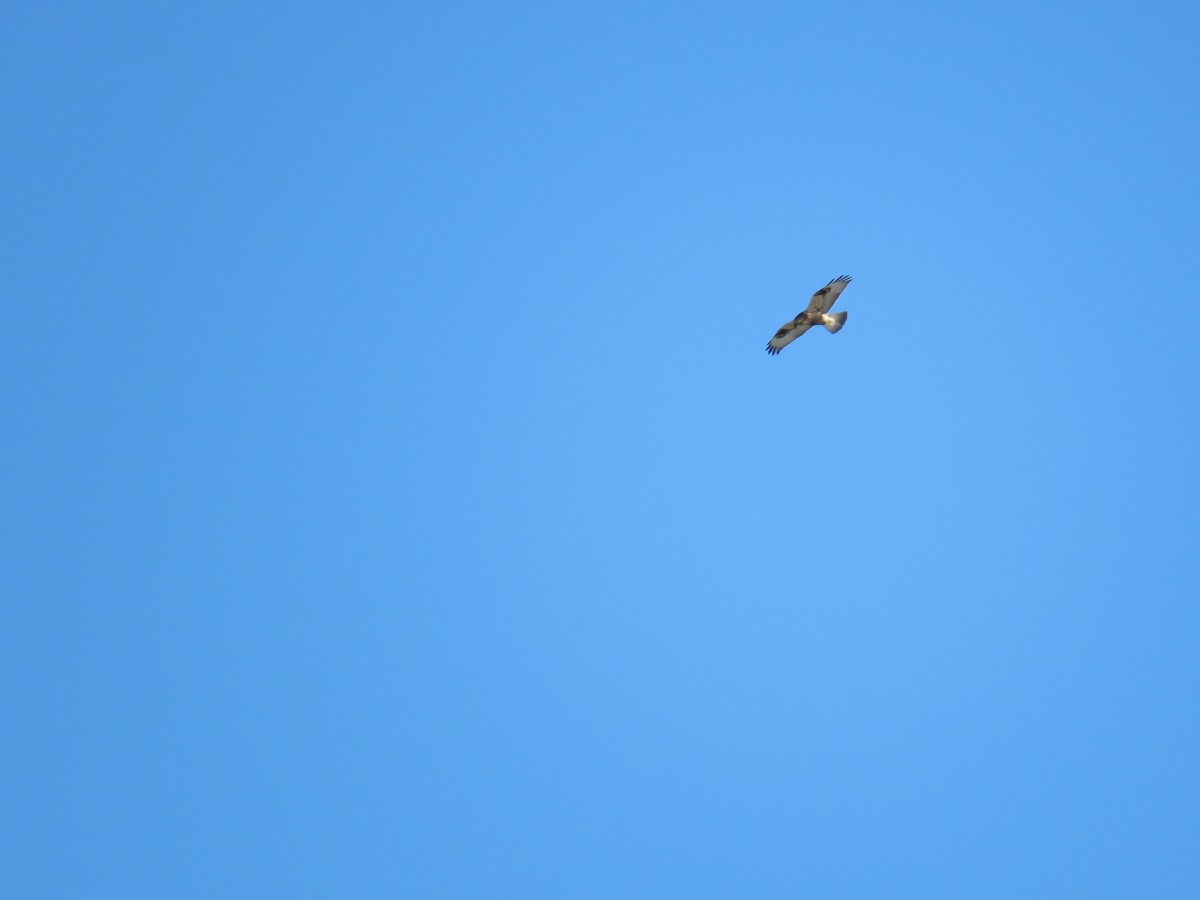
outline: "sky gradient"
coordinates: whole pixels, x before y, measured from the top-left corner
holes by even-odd
[[[1195,252],[1200,243],[1197,7],[1181,3],[479,4],[16,4],[2,41],[4,346],[3,539],[1,895],[17,898],[704,898],[1193,898],[1200,894],[1200,601]],[[815,329],[771,359],[763,346],[823,283],[845,271],[855,278],[837,303],[850,317],[837,336]]]

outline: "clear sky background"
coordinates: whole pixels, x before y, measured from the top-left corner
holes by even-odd
[[[16,898],[861,898],[1193,898],[1200,894],[1200,599],[1197,398],[1200,16],[1194,3],[1037,2],[593,4],[27,3],[9,7],[3,31],[3,569],[0,895]],[[846,271],[848,324],[836,337],[816,329],[772,359],[763,346],[821,284]]]

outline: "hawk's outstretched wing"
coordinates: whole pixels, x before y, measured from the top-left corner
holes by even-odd
[[[806,320],[805,314],[801,313],[796,319],[780,328],[768,344],[766,349],[769,355],[777,355],[786,346],[810,329],[813,323]]]
[[[805,312],[809,314],[821,315],[828,312],[841,293],[852,279],[847,274],[834,279],[813,295]]]

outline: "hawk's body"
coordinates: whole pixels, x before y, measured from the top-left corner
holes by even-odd
[[[847,318],[847,311],[829,315],[829,310],[851,280],[850,276],[843,275],[833,280],[813,295],[807,308],[788,323],[779,329],[766,348],[769,354],[776,355],[786,346],[815,325],[822,325],[831,333],[836,333],[840,330]]]

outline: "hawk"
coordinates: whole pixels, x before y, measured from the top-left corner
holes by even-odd
[[[766,347],[768,354],[777,356],[783,348],[817,324],[823,325],[830,333],[837,333],[845,323],[848,313],[844,311],[830,315],[828,311],[851,280],[851,276],[843,275],[834,279],[815,293],[806,309],[778,330]]]

